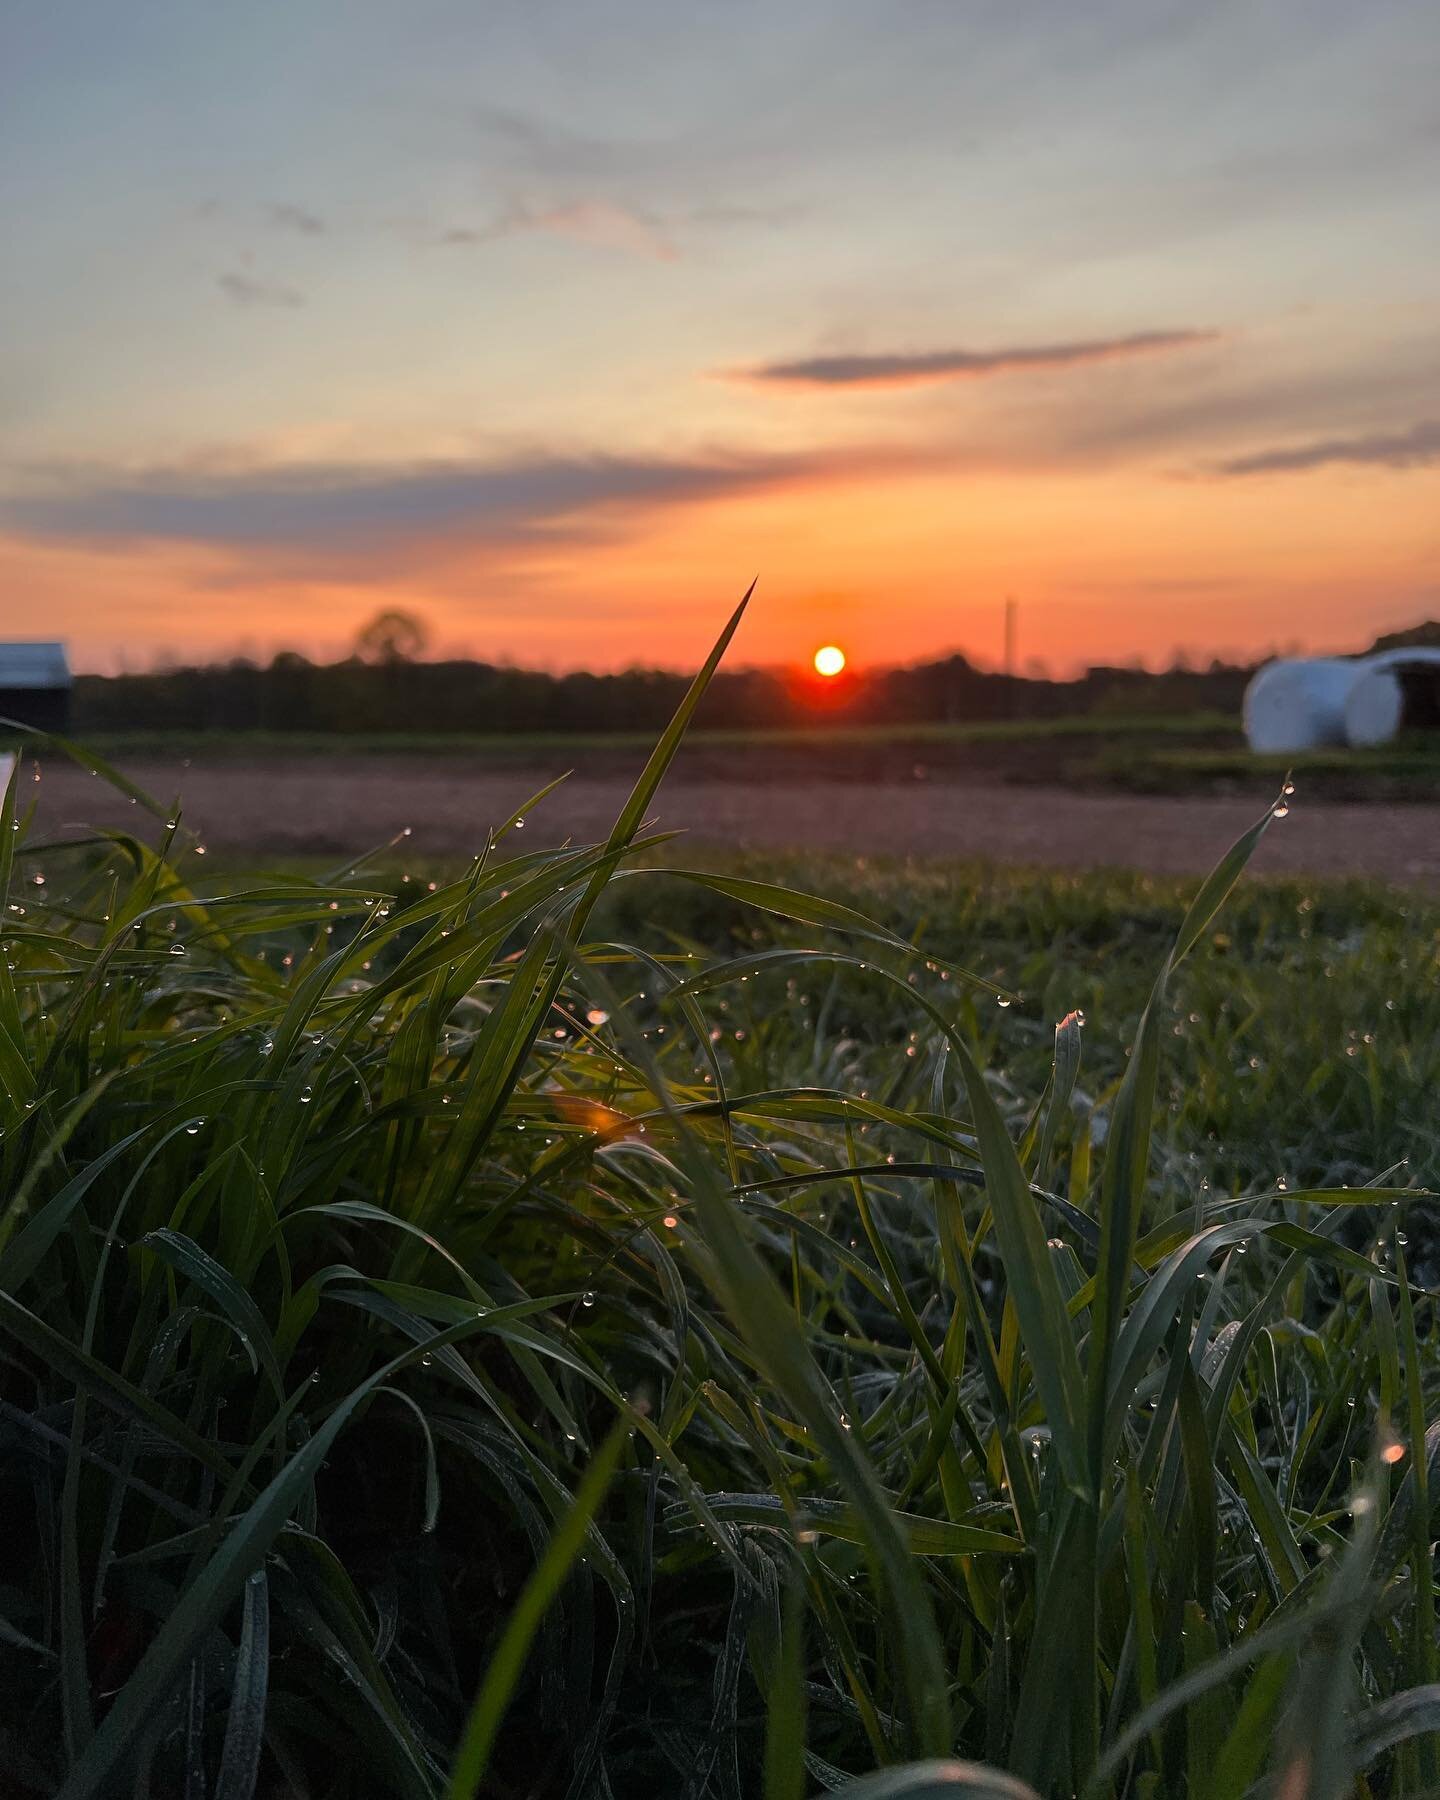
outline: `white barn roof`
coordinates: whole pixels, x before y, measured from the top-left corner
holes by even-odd
[[[0,690],[70,688],[72,680],[64,645],[59,642],[24,641],[20,642],[0,642]]]

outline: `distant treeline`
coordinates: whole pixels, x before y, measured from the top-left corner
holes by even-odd
[[[286,652],[264,666],[245,661],[108,677],[80,676],[74,687],[73,729],[82,734],[127,731],[385,733],[518,733],[656,731],[669,719],[689,683],[685,675],[653,670],[556,675],[470,661],[350,660],[320,665]],[[1101,666],[1070,682],[1008,676],[982,671],[958,655],[927,664],[843,676],[832,683],[770,670],[721,673],[713,682],[696,723],[712,728],[803,727],[820,723],[893,725],[1051,718],[1098,712],[1237,711],[1250,668],[1226,665],[1155,673]]]

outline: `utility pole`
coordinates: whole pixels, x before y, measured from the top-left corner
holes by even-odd
[[[1006,678],[1007,713],[1013,718],[1017,709],[1016,663],[1017,651],[1017,604],[1013,596],[1007,596],[1005,603],[1004,626],[1004,670]]]

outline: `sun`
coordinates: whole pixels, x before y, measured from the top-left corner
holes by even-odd
[[[817,673],[823,677],[830,678],[837,676],[845,669],[847,660],[845,654],[837,645],[826,645],[817,649],[813,658],[813,664]]]

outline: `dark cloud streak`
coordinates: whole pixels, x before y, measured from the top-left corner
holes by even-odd
[[[217,276],[217,287],[231,300],[240,306],[291,309],[301,308],[305,303],[304,295],[288,285],[258,277],[239,271],[228,271]]]
[[[1025,371],[1062,369],[1196,347],[1218,341],[1220,334],[1212,330],[1171,330],[1142,332],[1114,338],[1003,347],[991,350],[949,349],[919,353],[829,355],[774,362],[732,372],[736,379],[783,386],[816,387],[894,387],[986,378]]]
[[[326,232],[326,222],[316,214],[301,206],[288,202],[271,203],[266,209],[266,216],[273,226],[308,236],[319,236]]]
[[[1440,463],[1440,420],[1422,421],[1406,430],[1323,439],[1295,445],[1275,447],[1214,463],[1209,472],[1227,477],[1242,477],[1269,473],[1302,472],[1333,465],[1367,466],[1398,470],[1421,468]]]
[[[544,455],[504,462],[437,462],[378,467],[339,465],[225,471],[168,467],[127,475],[101,469],[53,470],[35,491],[0,498],[0,524],[30,535],[86,541],[167,540],[239,548],[259,547],[326,548],[347,544],[422,540],[439,533],[516,540],[563,533],[565,522],[606,509],[683,503],[772,487],[808,474],[820,465],[797,458],[734,457],[695,461]]]

